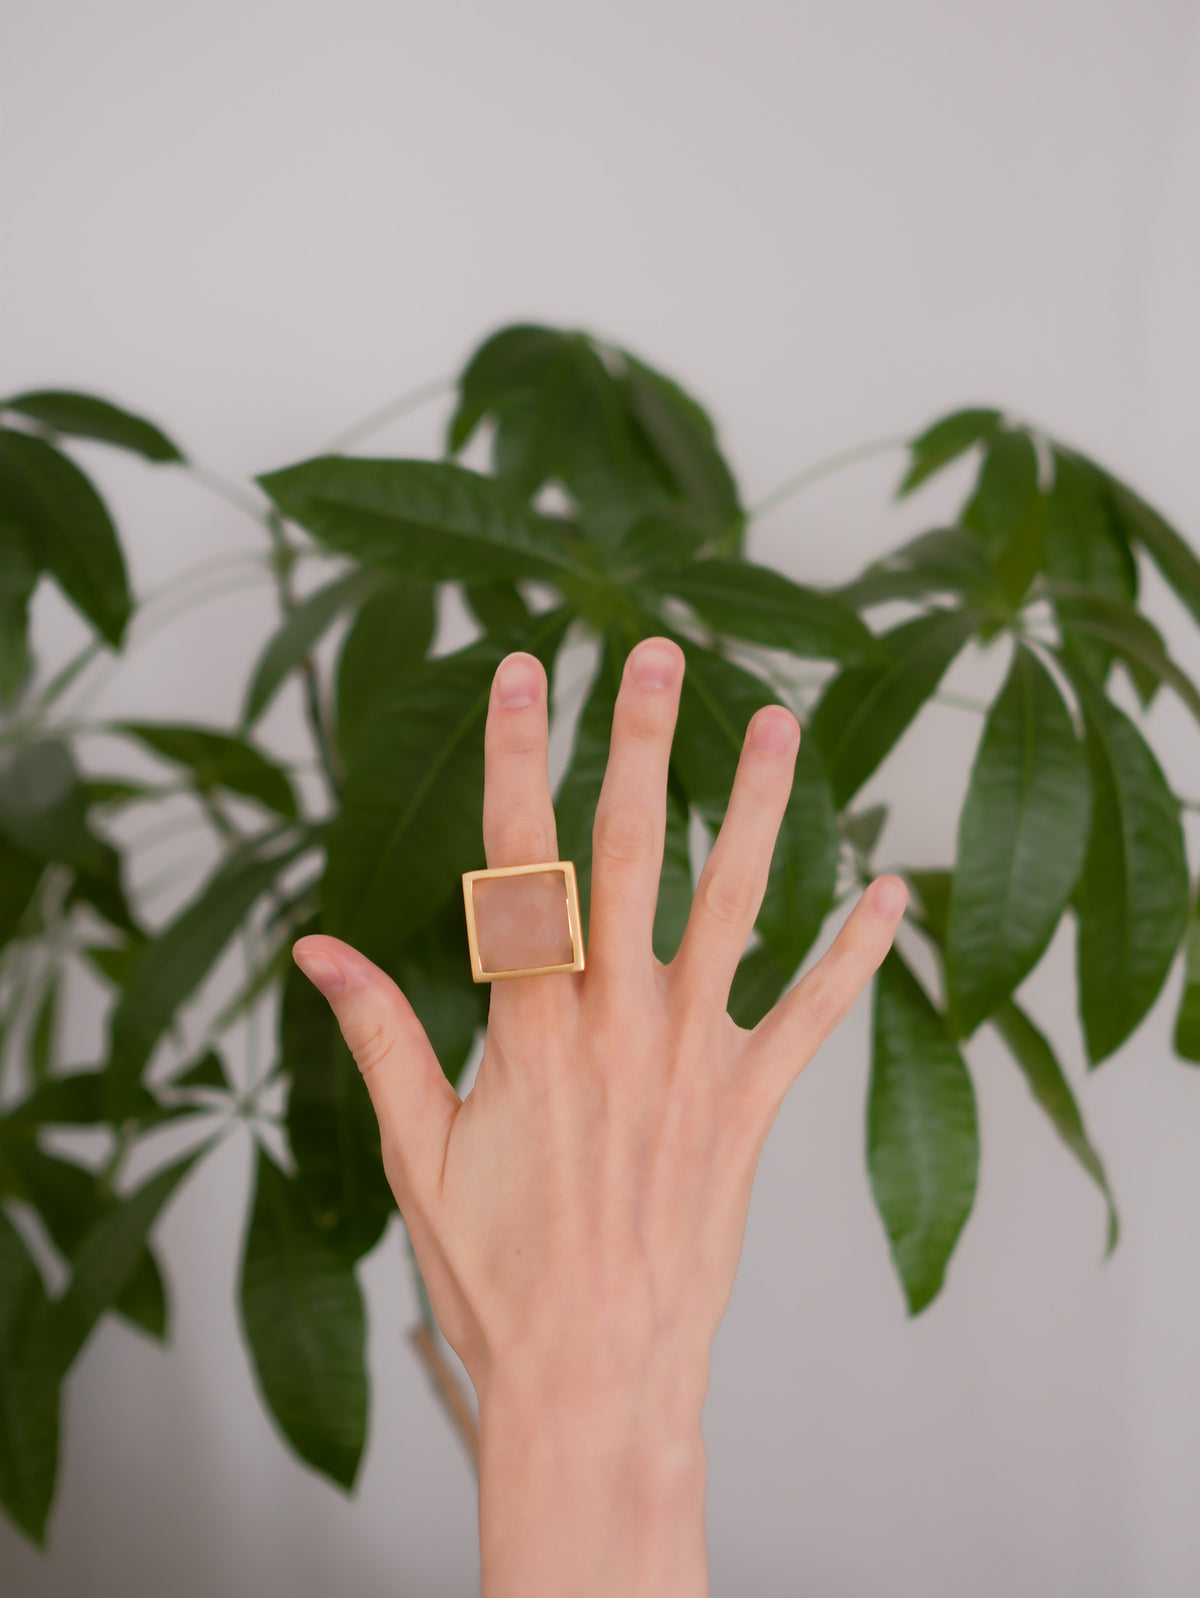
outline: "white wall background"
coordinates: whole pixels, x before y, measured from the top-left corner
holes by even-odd
[[[455,367],[483,333],[515,317],[585,325],[625,342],[708,400],[751,503],[799,466],[971,401],[1003,403],[1105,459],[1198,537],[1200,384],[1200,8],[1186,0],[909,0],[856,4],[611,0],[605,5],[210,0],[205,6],[42,0],[0,20],[0,385],[96,389],[160,419],[198,460],[235,478],[311,454],[361,413]],[[1011,1065],[985,1037],[971,1047],[985,1142],[980,1193],[941,1301],[908,1323],[862,1168],[869,1009],[861,1005],[790,1095],[763,1156],[738,1285],[717,1341],[706,1421],[713,1593],[814,1598],[1193,1598],[1199,1587],[1200,1074],[1169,1051],[1180,970],[1138,1035],[1086,1083],[1066,928],[1023,994],[1060,1049],[1119,1195],[1126,1236],[1102,1269],[1102,1203],[1044,1124]],[[238,1338],[233,1297],[249,1147],[235,1136],[180,1195],[161,1225],[177,1328],[166,1352],[113,1323],[102,1327],[68,1386],[59,1501],[45,1558],[0,1525],[0,1588],[13,1598],[246,1595],[460,1598],[477,1588],[472,1474],[403,1337],[416,1315],[398,1230],[367,1263],[374,1426],[357,1496],[347,1501],[289,1458],[261,1412]],[[232,721],[246,672],[272,619],[267,588],[148,637],[96,699],[95,711]],[[900,460],[890,456],[824,482],[755,528],[753,556],[813,582],[844,578],[943,505],[888,508]],[[111,495],[143,594],[200,560],[260,547],[253,524],[180,474],[154,473],[98,448],[81,450]],[[977,720],[933,705],[867,791],[895,798],[879,866],[947,863]],[[1147,724],[1179,792],[1200,795],[1196,727],[1164,695]],[[1145,595],[1183,664],[1200,671],[1200,638],[1153,576]],[[433,405],[378,437],[380,450],[432,452],[444,411]],[[63,658],[82,632],[49,594],[37,611],[46,660]],[[69,1040],[80,1058],[95,1057],[95,996],[80,991]],[[1000,656],[963,660],[946,686],[976,692],[998,678]],[[194,844],[145,840],[137,880],[148,883]],[[277,751],[300,748],[298,706],[283,700],[266,725]],[[468,622],[449,606],[440,648],[466,641]],[[97,740],[94,770],[116,753]]]

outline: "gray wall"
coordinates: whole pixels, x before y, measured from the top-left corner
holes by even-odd
[[[205,5],[43,0],[0,21],[0,342],[4,387],[67,385],[102,391],[160,418],[199,460],[235,478],[313,453],[359,414],[456,367],[476,338],[508,318],[584,324],[624,341],[708,399],[751,503],[795,469],[859,442],[906,431],[960,402],[998,401],[1113,464],[1193,535],[1200,527],[1196,432],[1200,408],[1200,12],[1185,0],[1020,0],[1004,6],[930,0],[855,5],[614,0],[602,5],[211,0]],[[1126,1236],[1102,1269],[1102,1203],[1048,1130],[1009,1063],[985,1036],[970,1047],[985,1140],[980,1193],[939,1303],[908,1323],[862,1168],[868,1013],[863,1003],[789,1095],[763,1156],[737,1288],[718,1338],[706,1410],[713,1592],[829,1598],[1190,1598],[1200,1587],[1197,1361],[1200,1074],[1168,1046],[1180,971],[1139,1033],[1085,1085],[1067,928],[1023,993],[1062,1053],[1118,1192]],[[288,1457],[259,1408],[237,1332],[233,1291],[250,1150],[234,1136],[179,1196],[161,1226],[177,1320],[166,1352],[113,1323],[102,1327],[68,1386],[60,1498],[44,1560],[0,1526],[0,1585],[15,1598],[351,1593],[456,1598],[475,1589],[477,1553],[472,1475],[404,1340],[415,1311],[398,1229],[366,1264],[375,1422],[358,1494],[347,1501]],[[222,609],[204,608],[146,638],[94,697],[94,712],[232,720],[239,686],[271,621],[270,591],[260,583]],[[962,480],[901,511],[888,505],[900,458],[888,455],[828,480],[754,527],[750,553],[802,579],[833,582],[951,507]],[[200,560],[261,547],[253,524],[193,482],[84,448],[116,507],[143,594]],[[978,719],[934,704],[866,792],[895,798],[879,866],[946,863]],[[205,865],[197,834],[140,839],[136,881],[184,871],[154,902],[164,915]],[[1147,721],[1178,791],[1200,796],[1195,724],[1164,694]],[[1153,573],[1145,595],[1184,666],[1200,671],[1196,631]],[[437,403],[378,435],[381,450],[433,451],[446,408]],[[81,981],[73,992],[68,1054],[94,1058],[99,994]],[[64,659],[83,634],[49,593],[37,607],[46,660]],[[303,750],[298,702],[285,695],[264,727],[280,754]],[[975,694],[999,681],[996,651],[960,662],[945,687]],[[464,642],[470,623],[448,603],[438,647]],[[89,743],[91,769],[112,769],[116,745]]]

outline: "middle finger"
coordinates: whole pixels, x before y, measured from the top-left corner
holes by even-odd
[[[673,640],[659,636],[642,640],[627,658],[614,710],[610,751],[594,820],[589,946],[592,981],[619,996],[643,983],[653,964],[653,932],[664,850],[668,767],[684,670],[684,652]]]
[[[485,730],[485,774],[483,812],[483,839],[488,869],[558,860],[557,832],[548,772],[548,720],[546,671],[539,660],[529,652],[517,651],[504,658],[494,676]],[[494,1022],[503,1033],[511,1025],[545,1030],[549,1015],[568,1003],[575,990],[561,972],[492,981],[489,1005],[489,1028]]]

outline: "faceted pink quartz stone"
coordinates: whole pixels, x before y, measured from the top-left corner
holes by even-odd
[[[573,963],[573,954],[564,877],[561,871],[549,871],[473,881],[472,888],[478,950],[483,969],[486,973]]]

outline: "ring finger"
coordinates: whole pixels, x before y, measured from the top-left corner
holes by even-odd
[[[760,708],[749,724],[727,809],[716,842],[701,872],[684,936],[672,965],[672,981],[687,997],[699,997],[703,1006],[718,1004],[725,1009],[733,979],[764,897],[777,837],[791,791],[801,729],[794,715],[780,705]]]
[[[544,668],[534,655],[519,650],[505,657],[494,676],[485,730],[485,773],[483,811],[483,839],[488,869],[557,860],[557,832],[548,772],[547,678]],[[563,982],[560,974],[493,982],[491,1008],[522,1005],[526,996],[541,996]]]

